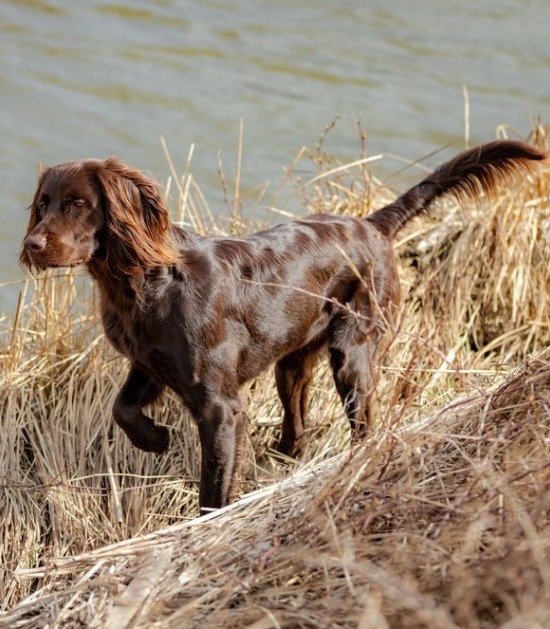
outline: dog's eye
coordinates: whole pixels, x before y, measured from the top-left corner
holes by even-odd
[[[45,201],[44,200],[40,200],[37,204],[37,210],[40,217],[42,218],[45,214],[47,210],[47,205]]]
[[[79,198],[67,198],[64,203],[64,207],[65,211],[70,212],[71,210],[80,209],[86,205],[86,200]]]

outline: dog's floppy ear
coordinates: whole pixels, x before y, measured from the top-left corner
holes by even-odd
[[[98,164],[96,175],[105,200],[106,224],[106,255],[112,268],[134,277],[143,275],[144,268],[171,266],[180,261],[181,256],[171,235],[169,213],[166,203],[159,190],[157,183],[140,172],[127,166],[117,158],[111,157]]]
[[[31,204],[29,207],[30,213],[26,231],[23,240],[23,242],[32,231],[33,231],[40,221],[40,214],[38,208],[38,202],[40,195],[42,185],[46,177],[51,170],[50,168],[43,168],[39,174],[36,190]],[[34,265],[26,249],[22,247],[18,260],[20,265],[31,271]]]

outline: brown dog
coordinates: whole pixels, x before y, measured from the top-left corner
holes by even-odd
[[[468,200],[512,182],[512,176],[532,171],[547,155],[528,144],[510,141],[497,141],[466,151],[440,167],[394,202],[362,219],[318,214],[242,238],[206,238],[189,233],[170,222],[167,205],[155,182],[115,159],[74,161],[47,169],[40,175],[20,258],[22,265],[36,270],[85,264],[100,289],[103,326],[110,342],[132,362],[129,374],[114,403],[113,416],[137,448],[158,453],[166,451],[169,441],[168,429],[156,426],[142,411],[167,385],[179,395],[197,421],[202,449],[200,504],[202,511],[227,505],[235,493],[245,422],[239,396],[240,387],[275,363],[276,384],[285,411],[279,450],[294,457],[302,445],[312,371],[321,351],[327,348],[335,382],[356,439],[371,425],[370,398],[374,389],[373,363],[388,316],[398,303],[399,285],[391,239],[409,220],[427,210],[433,201],[449,192]]]

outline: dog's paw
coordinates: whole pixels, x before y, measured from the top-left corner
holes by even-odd
[[[276,445],[276,450],[285,457],[293,459],[298,459],[300,456],[303,449],[303,439],[288,440],[281,439],[277,446]]]
[[[170,441],[170,435],[169,431],[166,427],[160,426],[153,426],[152,429],[151,437],[149,441],[149,451],[153,452],[160,455],[164,453],[168,449]]]
[[[158,454],[162,454],[168,449],[170,440],[169,430],[163,426],[156,426],[150,418],[144,418],[146,421],[137,425],[132,433],[127,432],[129,438],[134,446],[146,452],[152,452]]]

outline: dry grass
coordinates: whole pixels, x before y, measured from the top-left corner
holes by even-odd
[[[280,411],[269,375],[244,392],[251,421],[248,452],[251,463],[244,480],[242,500],[215,515],[197,519],[198,441],[195,429],[176,399],[168,395],[152,412],[157,421],[172,427],[171,453],[161,458],[136,451],[110,421],[110,406],[127,366],[107,345],[96,322],[93,290],[83,278],[50,276],[28,285],[0,354],[1,369],[0,522],[0,626],[17,627],[298,627],[541,627],[550,625],[550,492],[550,352],[549,267],[550,179],[546,176],[505,192],[494,203],[461,209],[447,201],[435,220],[415,223],[400,243],[404,304],[389,347],[381,362],[380,423],[364,446],[349,452],[347,427],[324,366],[319,367],[312,413],[317,419],[303,462],[280,461],[272,451]],[[363,153],[354,165],[338,165],[324,149],[324,138],[314,150],[302,152],[287,173],[293,196],[310,211],[327,210],[362,214],[393,196],[368,170],[375,160]],[[243,231],[242,192],[236,184],[227,223],[215,222],[188,172],[174,185],[176,214],[205,232]],[[537,127],[532,140],[545,143],[544,133]]]

